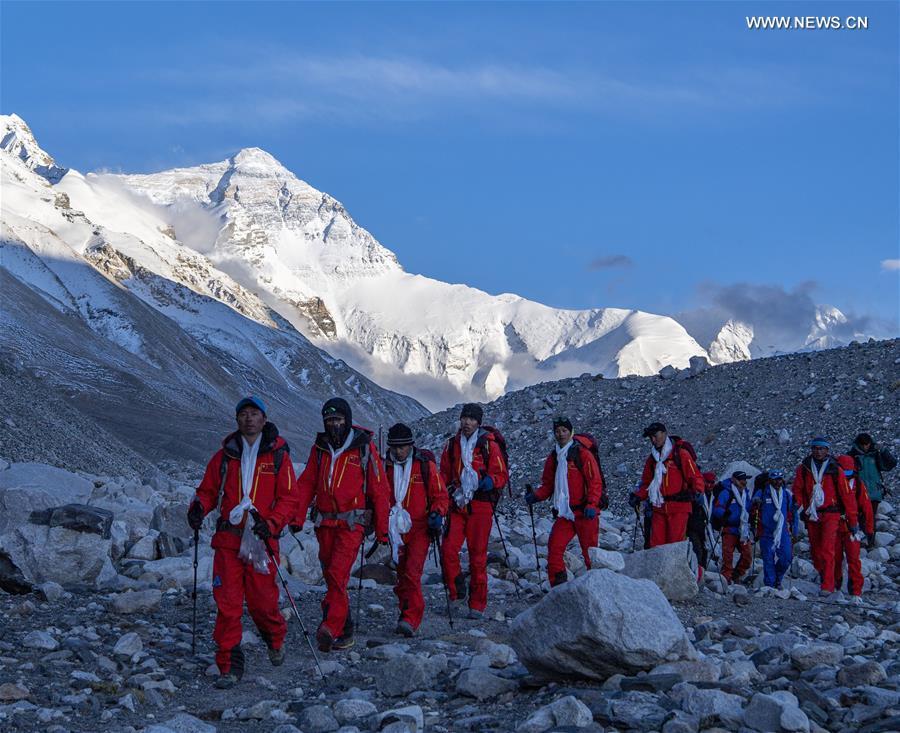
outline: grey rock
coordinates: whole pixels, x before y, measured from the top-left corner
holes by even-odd
[[[593,723],[593,715],[590,709],[582,702],[573,696],[569,695],[541,708],[515,729],[520,733],[541,733],[555,727],[564,727],[583,728]]]
[[[432,681],[427,660],[413,655],[404,655],[391,659],[381,667],[380,673],[376,680],[376,687],[381,694],[390,697],[404,696],[416,690],[430,689]]]
[[[655,583],[669,600],[689,600],[698,594],[697,571],[691,567],[690,559],[694,557],[690,549],[690,542],[668,544],[642,551],[626,554],[624,558],[625,566],[623,572],[630,577],[647,579]]]
[[[852,688],[870,685],[876,685],[885,680],[887,676],[885,671],[881,664],[873,660],[861,663],[853,664],[844,667],[839,670],[837,674],[837,680],[840,685]]]
[[[372,703],[366,700],[360,699],[342,699],[335,704],[333,712],[337,721],[343,725],[349,723],[360,721],[371,716],[377,712],[377,707]]]
[[[299,724],[304,733],[330,733],[338,730],[340,726],[330,708],[326,705],[311,705],[303,708],[298,717]]]
[[[52,603],[60,599],[65,592],[61,585],[52,581],[48,581],[38,585],[36,589],[37,595],[44,601]]]
[[[742,717],[742,697],[714,689],[699,689],[687,683],[673,687],[672,696],[675,700],[680,700],[683,711],[699,716],[702,724],[717,720],[730,724],[739,723]]]
[[[845,654],[844,647],[839,644],[824,642],[815,642],[807,644],[800,644],[790,649],[790,657],[794,664],[802,670],[810,669],[819,664],[834,666],[840,663]]]
[[[59,643],[51,635],[46,632],[37,630],[28,633],[22,641],[23,646],[30,648],[48,651],[56,651],[59,647]]]
[[[143,643],[139,635],[134,632],[129,632],[120,637],[113,648],[113,654],[118,656],[131,657],[143,649]]]
[[[691,376],[696,376],[706,371],[710,366],[706,357],[702,356],[692,356],[689,360],[689,368]]]
[[[615,673],[634,673],[652,668],[665,662],[696,658],[696,654],[681,623],[657,586],[647,580],[635,580],[608,570],[591,570],[575,580],[556,587],[538,603],[525,611],[514,620],[511,630],[512,642],[521,662],[534,674],[545,677],[580,677],[602,681]]]
[[[623,571],[625,567],[625,560],[622,553],[603,549],[598,547],[592,547],[589,551],[589,555],[591,562],[591,568],[596,570],[603,569],[608,569],[617,572]]]
[[[505,644],[500,644],[487,639],[479,639],[476,643],[475,647],[477,652],[488,656],[490,666],[497,668],[504,668],[516,663],[518,661],[514,650],[509,646]]]
[[[111,525],[114,517],[111,511],[93,506],[82,504],[69,504],[33,512],[28,519],[33,524],[60,527],[77,532],[98,534],[103,539],[110,539]]]
[[[420,732],[424,730],[424,714],[422,708],[417,705],[406,706],[392,709],[380,714],[376,719],[380,730],[384,730],[386,726],[396,723],[406,723],[411,724],[412,730]]]
[[[495,698],[505,693],[514,691],[519,688],[517,682],[495,675],[483,669],[469,669],[462,672],[457,679],[456,688],[457,693],[474,697],[480,701]]]
[[[216,727],[184,712],[177,714],[173,717],[164,723],[150,726],[145,729],[144,733],[216,733]]]
[[[609,718],[613,723],[623,725],[630,729],[649,730],[659,729],[668,712],[658,704],[658,697],[653,694],[635,691],[626,693],[622,697],[611,700],[609,704]]]
[[[700,723],[699,718],[683,711],[677,710],[670,714],[662,727],[662,733],[697,733]]]
[[[114,612],[122,614],[128,614],[152,610],[160,603],[162,596],[161,590],[155,589],[149,589],[141,591],[131,591],[116,595],[113,600],[111,605]]]

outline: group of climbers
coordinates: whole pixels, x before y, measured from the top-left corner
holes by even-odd
[[[188,523],[197,533],[207,513],[219,508],[213,540],[213,593],[218,609],[214,632],[219,688],[231,687],[241,678],[244,667],[241,621],[244,602],[266,645],[272,665],[283,664],[286,623],[279,610],[275,566],[279,561],[278,537],[286,527],[296,533],[308,519],[314,524],[326,590],[322,603],[322,620],[314,636],[321,652],[347,648],[355,642],[348,587],[358,554],[362,563],[366,534],[374,534],[375,547],[388,545],[397,571],[398,635],[415,636],[426,609],[420,581],[430,547],[434,547],[450,601],[467,602],[469,619],[482,619],[488,596],[487,552],[496,506],[510,478],[505,440],[497,429],[483,424],[483,408],[473,403],[462,406],[457,433],[448,440],[438,462],[431,452],[417,447],[411,428],[399,422],[388,430],[386,455],[380,456],[372,431],[353,424],[351,406],[342,398],[330,398],[322,408],[323,430],[317,434],[302,472],[295,477],[288,446],[266,414],[264,401],[251,395],[236,405],[237,431],[227,436],[209,463],[188,511]],[[645,533],[648,547],[691,539],[701,569],[706,566],[715,529],[721,531],[721,573],[727,582],[739,582],[750,567],[753,544],[759,541],[766,585],[779,586],[789,567],[800,518],[806,523],[813,559],[825,592],[841,586],[843,556],[847,558],[849,592],[861,594],[860,540],[874,533],[874,510],[884,493],[882,473],[894,467],[895,460],[866,434],[859,435],[850,454],[832,459],[825,439],[812,440],[810,454],[798,467],[790,490],[782,470],[771,469],[758,476],[751,489],[746,472],[737,471],[719,483],[713,473],[699,471],[694,447],[655,421],[642,432],[651,445],[637,489],[628,497],[631,507],[646,506],[649,525]],[[548,581],[552,587],[566,581],[565,549],[577,537],[587,569],[591,567],[590,549],[598,544],[601,512],[609,502],[595,438],[576,431],[568,417],[557,417],[552,424],[556,444],[545,459],[539,487],[526,486],[527,506],[550,499],[554,520],[547,546]],[[459,555],[465,543],[469,558],[467,587]]]

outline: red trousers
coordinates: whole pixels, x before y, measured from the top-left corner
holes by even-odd
[[[661,508],[653,510],[650,543],[650,547],[679,542],[685,540],[688,520],[690,515],[690,502],[685,502],[688,511],[676,513],[665,513]]]
[[[739,535],[723,532],[721,536],[722,554],[722,562],[721,573],[728,582],[739,581],[750,567],[752,559],[752,549],[753,545],[752,541],[740,542]],[[734,564],[734,554],[737,549],[740,554],[736,568]]]
[[[393,591],[398,597],[400,612],[400,620],[405,621],[414,629],[418,629],[424,616],[425,604],[421,586],[421,579],[430,543],[427,527],[427,522],[414,520],[411,531],[402,536],[404,545],[400,548],[397,569],[397,583]]]
[[[836,547],[838,540],[838,527],[840,519],[840,514],[833,512],[821,512],[818,521],[807,521],[806,525],[811,547],[812,560],[821,580],[820,589],[827,592],[835,592],[835,567]]]
[[[836,543],[834,572],[835,584],[835,589],[841,589],[843,582],[843,562],[846,555],[848,574],[848,593],[857,596],[861,596],[864,582],[861,565],[860,555],[861,543],[852,539],[849,530],[843,525],[839,530]]]
[[[348,585],[352,569],[364,538],[364,529],[358,524],[352,530],[344,524],[339,526],[320,526],[315,530],[319,546],[319,558],[327,588],[322,604],[323,619],[322,623],[336,639],[345,634],[345,626],[348,633],[352,633],[352,620],[348,625],[349,609]]]
[[[449,515],[449,530],[442,544],[442,560],[446,582],[451,600],[457,600],[457,578],[461,577],[460,551],[464,541],[467,545],[469,556],[470,581],[469,588],[469,608],[483,612],[487,604],[487,552],[493,517],[493,508],[490,502],[480,501],[472,501],[467,507],[460,510],[454,505]]]
[[[242,637],[241,619],[245,599],[248,611],[263,639],[271,647],[277,649],[282,646],[286,633],[286,623],[279,610],[279,591],[276,582],[276,572],[270,562],[268,575],[259,573],[238,557],[238,549],[218,548],[214,552],[213,569],[213,595],[218,608],[213,637],[217,645],[216,662],[221,674],[227,674],[231,669],[231,650],[240,644]]]
[[[599,534],[599,514],[593,520],[585,519],[581,512],[576,512],[574,521],[559,517],[555,521],[551,531],[548,543],[548,573],[550,584],[554,586],[566,580],[566,567],[564,561],[564,553],[570,541],[577,535],[586,567],[590,569],[589,549],[597,545]]]

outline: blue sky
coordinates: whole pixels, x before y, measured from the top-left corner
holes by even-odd
[[[849,313],[893,322],[878,326],[897,333],[900,273],[881,263],[900,259],[898,209],[898,5],[894,3],[816,3],[664,2],[550,4],[34,3],[2,2],[2,111],[21,115],[58,163],[83,170],[150,171],[223,159],[242,147],[261,146],[309,183],[332,194],[411,271],[567,307],[616,306],[674,314],[708,304],[756,310],[761,298],[776,316],[789,318],[799,303],[828,302]],[[744,16],[758,14],[868,16],[869,30],[747,30]]]

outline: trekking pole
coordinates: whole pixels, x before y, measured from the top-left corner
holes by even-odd
[[[356,628],[358,632],[360,629],[361,603],[363,584],[363,578],[362,578],[365,559],[364,551],[365,547],[365,537],[364,535],[360,547],[360,566],[358,572],[358,587],[356,597]],[[377,547],[377,542],[375,546]]]
[[[539,585],[542,585],[542,580],[540,563],[536,540],[536,529],[533,511],[533,506],[529,504],[528,506],[530,517],[532,532],[534,551],[535,553],[536,567],[539,577]]]
[[[507,567],[510,567],[509,555],[503,534],[499,524],[499,520],[496,513],[494,511],[493,516],[501,541],[506,560]],[[514,587],[517,598],[521,598],[517,582],[514,582]]]
[[[191,647],[193,656],[196,652],[197,611],[197,593],[198,571],[198,556],[199,534],[199,529],[194,529],[194,536],[193,576],[192,605],[193,605],[192,616],[192,642]]]
[[[636,506],[634,509],[635,513],[635,523],[633,531],[632,546],[632,553],[635,552],[637,531],[640,520],[640,514],[639,510]]]
[[[320,675],[324,681],[327,681],[321,666],[310,636],[303,622],[296,604],[292,595],[288,587],[286,579],[276,559],[275,554],[267,541],[262,541],[270,560],[274,566],[283,588],[293,610],[295,616],[300,625],[300,627],[313,656]],[[250,509],[250,513],[256,521],[259,521],[259,515],[254,509]]]
[[[441,554],[437,537],[432,537],[431,543],[436,566],[440,569],[442,583],[445,593],[445,597],[450,628],[454,628],[453,623],[452,610],[448,587],[445,576]]]

